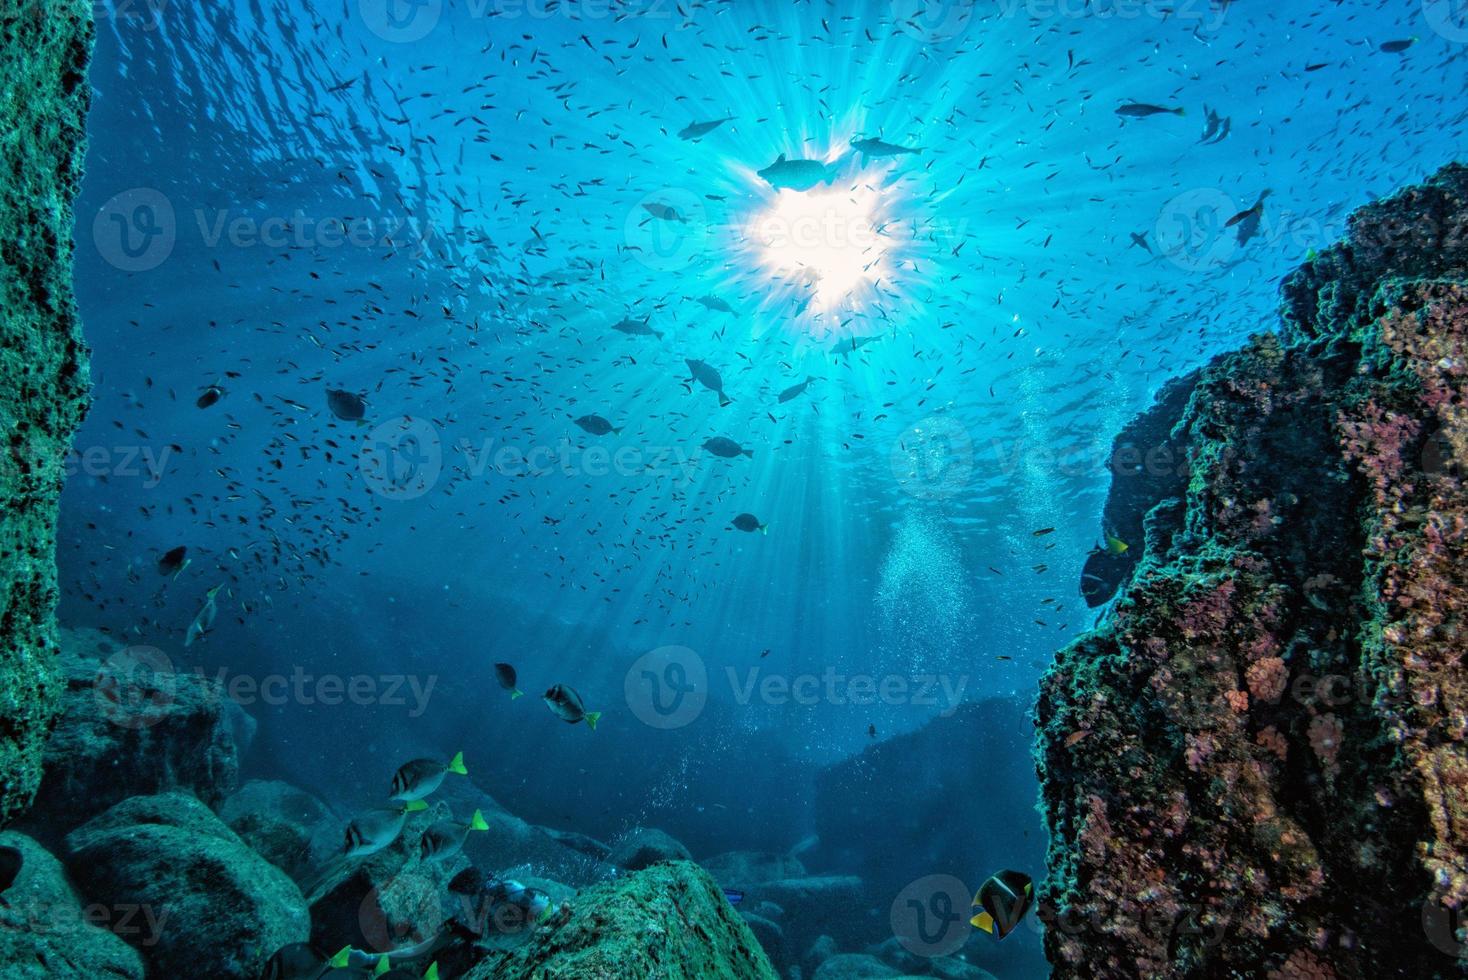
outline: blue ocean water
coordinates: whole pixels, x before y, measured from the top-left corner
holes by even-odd
[[[160,648],[177,668],[225,679],[260,726],[246,770],[311,788],[346,811],[371,804],[402,760],[464,750],[478,785],[526,820],[605,838],[656,825],[701,857],[738,849],[786,851],[819,829],[819,771],[912,732],[910,777],[895,752],[854,770],[870,807],[975,841],[964,867],[914,848],[911,880],[954,874],[970,888],[1004,866],[1042,876],[1044,851],[1024,709],[1051,653],[1096,620],[1078,593],[1081,564],[1100,538],[1112,438],[1164,383],[1275,324],[1280,277],[1343,234],[1350,209],[1424,176],[1463,151],[1466,14],[1450,1],[1262,5],[1210,2],[701,3],[384,0],[196,5],[124,0],[100,8],[87,178],[77,210],[77,289],[93,358],[96,404],[78,439],[62,520],[63,621]],[[1000,976],[1044,975],[1035,929],[996,947],[975,935],[965,955]],[[540,693],[569,684],[601,718],[594,733],[553,716]],[[777,190],[761,174],[781,157],[814,161],[814,187]],[[813,852],[835,866],[888,843],[826,836]],[[943,729],[963,703],[992,704],[994,725]],[[947,767],[992,785],[984,801],[945,791]],[[892,932],[886,895],[862,912],[873,944]],[[188,627],[218,585],[215,628],[185,647]],[[158,556],[182,544],[192,561],[176,578],[157,574]],[[362,397],[361,421],[332,414],[328,389]],[[528,697],[509,700],[493,670],[511,662]],[[1123,117],[1127,104],[1169,110]]]

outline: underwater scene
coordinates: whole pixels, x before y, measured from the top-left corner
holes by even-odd
[[[1220,0],[11,0],[0,14],[5,158],[0,556],[0,978],[702,978],[1018,980],[1139,977],[1365,980],[1468,976],[1468,168],[1468,3],[1441,0],[1266,4]]]

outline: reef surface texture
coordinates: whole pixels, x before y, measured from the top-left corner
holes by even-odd
[[[524,947],[501,959],[483,962],[469,975],[472,980],[517,980],[531,976],[543,980],[591,980],[636,977],[652,980],[700,980],[711,976],[736,980],[777,980],[777,976],[757,941],[708,873],[689,861],[659,863],[586,890],[551,916]]]
[[[1055,977],[1180,977],[1359,978],[1459,976],[1468,959],[1456,921],[1468,912],[1468,677],[1463,666],[1468,576],[1468,168],[1453,164],[1425,183],[1357,211],[1345,238],[1292,275],[1284,285],[1284,327],[1205,367],[1168,438],[1187,455],[1187,483],[1181,494],[1156,500],[1145,518],[1145,552],[1107,621],[1060,653],[1043,681],[1037,712],[1037,757],[1052,848],[1040,906]]]
[[[81,0],[14,5],[0,20],[0,74],[7,88],[0,106],[0,388],[0,702],[0,827],[28,804],[39,784],[45,738],[56,714],[63,685],[56,663],[54,529],[69,440],[84,415],[88,388],[86,361],[71,285],[71,205],[79,188],[82,169],[85,119],[90,93],[86,80],[93,30],[91,5]]]

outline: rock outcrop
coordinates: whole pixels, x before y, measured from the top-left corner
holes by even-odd
[[[680,861],[660,864],[584,890],[552,914],[519,950],[484,961],[468,976],[473,980],[519,980],[527,977],[560,980],[600,977],[655,977],[661,980],[699,980],[711,976],[735,980],[778,980],[768,959],[711,877],[695,864]]]
[[[175,793],[129,799],[108,810],[68,836],[67,866],[87,900],[110,909],[136,908],[150,915],[151,929],[148,933],[118,933],[137,947],[147,961],[149,976],[251,980],[258,976],[269,954],[284,945],[306,940],[309,930],[308,910],[299,891],[287,875],[253,852],[203,804],[188,795]]]
[[[162,652],[150,647],[121,647],[98,632],[61,630],[61,666],[65,686],[61,714],[45,750],[45,775],[33,807],[22,823],[27,832],[50,843],[101,812],[129,797],[182,790],[215,807],[238,783],[238,759],[230,713],[241,711],[212,680],[192,673],[176,673]]]
[[[1468,646],[1468,485],[1468,169],[1454,165],[1418,186],[1356,212],[1347,237],[1286,281],[1284,328],[1206,366],[1171,438],[1184,446],[1191,468],[1185,494],[1159,502],[1148,515],[1145,552],[1107,622],[1063,651],[1044,679],[1037,711],[1039,769],[1051,842],[1050,875],[1040,895],[1054,977],[1191,977],[1352,978],[1457,976],[1468,960],[1456,922],[1468,912],[1468,676],[1461,661]]]
[[[0,69],[9,90],[0,108],[0,322],[0,636],[0,826],[28,804],[40,782],[44,742],[58,708],[62,684],[55,662],[55,519],[71,437],[83,417],[88,397],[87,361],[72,291],[72,203],[80,187],[90,90],[86,80],[93,34],[92,5],[84,0],[57,0],[20,7],[0,19]]]

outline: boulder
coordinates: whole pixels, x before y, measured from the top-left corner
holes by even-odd
[[[624,870],[633,871],[642,870],[658,862],[691,860],[691,855],[682,844],[661,830],[637,827],[613,845],[608,860]]]
[[[254,852],[200,801],[180,793],[126,799],[67,836],[67,865],[87,900],[111,908],[137,907],[154,910],[157,928],[147,935],[119,932],[144,955],[150,976],[255,980],[269,954],[283,945],[307,939],[310,920],[300,891],[284,873]]]
[[[719,854],[699,862],[723,886],[742,890],[759,883],[807,876],[806,868],[798,858],[781,853],[753,851],[735,851]]]
[[[742,910],[738,913],[770,960],[777,972],[785,974],[789,966],[795,965],[793,954],[786,939],[783,929],[777,922],[752,912]]]
[[[284,782],[251,780],[226,799],[218,811],[220,818],[256,852],[297,880],[302,880],[327,856],[316,851],[315,847],[325,843],[326,827],[334,819],[325,804],[309,793]],[[333,845],[339,845],[340,839],[333,839]]]
[[[46,772],[34,805],[23,825],[26,831],[49,844],[115,804],[134,796],[183,791],[214,807],[237,786],[238,758],[232,733],[233,711],[216,683],[191,673],[177,673],[163,651],[148,647],[122,647],[96,631],[62,631],[62,666],[65,679],[62,714],[46,747]]]
[[[766,955],[714,880],[696,864],[680,861],[661,864],[587,888],[551,915],[523,946],[502,959],[482,963],[469,974],[470,980],[522,980],[528,978],[656,977],[660,980],[701,980],[710,976],[732,980],[779,980]]]
[[[11,831],[0,833],[0,846],[13,847],[22,852],[22,870],[0,903],[0,975],[10,980],[40,980],[57,977],[72,980],[143,980],[143,962],[137,951],[104,926],[123,932],[136,931],[145,938],[157,922],[146,909],[111,908],[100,905],[86,907],[70,885],[60,862],[31,838]]]

